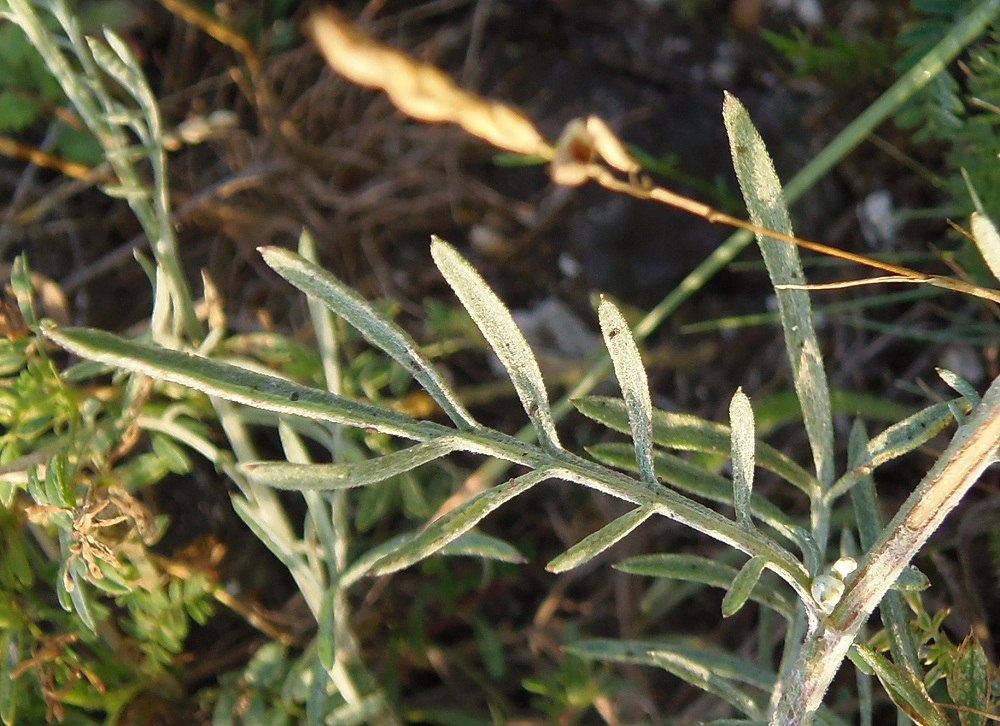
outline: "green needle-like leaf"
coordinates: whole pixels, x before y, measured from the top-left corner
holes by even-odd
[[[826,498],[831,502],[851,489],[862,476],[870,473],[876,468],[922,445],[938,434],[951,422],[953,417],[951,410],[952,405],[964,405],[968,408],[968,403],[960,400],[934,404],[887,428],[869,441],[866,445],[864,454],[853,467],[839,479],[826,493]]]
[[[739,573],[734,567],[697,555],[665,553],[634,556],[614,565],[615,569],[634,575],[678,580],[688,582],[699,583],[728,591]],[[795,606],[784,593],[773,587],[764,587],[758,580],[751,588],[748,595],[749,599],[771,609],[790,622],[795,612]],[[750,558],[754,560],[763,561],[763,558]]]
[[[919,723],[929,726],[951,726],[951,722],[934,700],[929,695],[922,681],[910,673],[902,669],[887,658],[861,643],[853,645],[849,654],[852,660],[860,660],[861,664],[871,669],[880,680],[895,703],[908,715]]]

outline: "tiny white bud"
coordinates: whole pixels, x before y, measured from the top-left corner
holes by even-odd
[[[842,557],[833,563],[830,567],[830,573],[842,579],[846,578],[850,574],[854,572],[857,568],[857,563],[855,559],[850,557]]]
[[[845,589],[843,581],[832,575],[823,574],[816,577],[813,581],[811,587],[811,594],[821,612],[825,614],[830,614],[841,598]]]

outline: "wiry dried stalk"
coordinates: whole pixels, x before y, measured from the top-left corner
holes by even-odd
[[[450,77],[434,65],[412,59],[405,54],[366,35],[332,9],[312,15],[308,28],[328,63],[334,70],[360,86],[384,90],[399,109],[419,121],[453,123],[500,149],[550,160],[550,174],[555,182],[574,186],[592,180],[606,188],[638,198],[658,201],[707,220],[784,241],[813,251],[894,274],[896,278],[875,278],[874,282],[896,281],[930,285],[1000,303],[1000,292],[958,279],[924,273],[759,226],[657,185],[639,174],[641,168],[607,124],[597,117],[570,121],[556,145],[549,144],[527,116],[510,105],[488,100],[458,87]],[[612,168],[627,175],[627,180],[617,177]]]

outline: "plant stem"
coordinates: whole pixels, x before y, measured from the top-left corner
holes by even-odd
[[[949,446],[900,509],[862,562],[856,577],[850,582],[841,600],[821,628],[807,637],[772,717],[771,725],[796,726],[809,723],[861,627],[910,561],[985,470],[999,459],[997,449],[1000,439],[1000,376],[991,385],[980,404],[960,428]]]

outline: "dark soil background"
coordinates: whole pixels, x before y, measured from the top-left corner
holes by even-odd
[[[498,167],[492,150],[454,127],[419,125],[402,117],[381,94],[355,88],[330,72],[298,29],[318,3],[221,2],[214,9],[258,44],[262,70],[254,97],[246,60],[158,4],[137,2],[135,20],[121,31],[141,55],[168,127],[222,108],[237,113],[239,124],[215,139],[171,154],[171,180],[182,254],[196,289],[203,268],[218,285],[234,332],[276,329],[306,338],[304,300],[259,261],[257,245],[293,246],[304,225],[315,234],[323,264],[368,296],[392,298],[420,339],[427,298],[454,301],[429,259],[429,236],[438,233],[465,253],[512,308],[528,310],[558,299],[576,323],[597,334],[589,294],[601,290],[643,310],[658,302],[729,233],[676,210],[587,187],[574,191],[552,186],[541,167]],[[374,36],[444,68],[465,87],[523,108],[551,139],[574,117],[595,113],[653,157],[669,158],[682,179],[657,176],[658,182],[742,215],[721,117],[722,91],[730,90],[745,103],[773,153],[780,176],[789,178],[893,80],[889,65],[797,78],[758,33],[762,26],[786,34],[795,26],[818,38],[825,28],[872,39],[889,49],[908,12],[908,3],[826,2],[820,24],[808,25],[792,3],[709,1],[447,0],[336,3]],[[518,723],[547,723],[520,681],[569,667],[558,646],[573,635],[638,637],[665,632],[697,634],[737,653],[756,649],[752,609],[719,623],[719,593],[702,593],[663,623],[639,611],[639,598],[649,583],[612,573],[609,563],[630,553],[664,551],[714,552],[713,545],[670,523],[648,523],[597,565],[558,577],[543,571],[548,559],[624,511],[619,503],[566,486],[550,485],[535,491],[485,526],[521,546],[530,564],[495,573],[485,590],[476,590],[479,565],[453,560],[357,587],[358,627],[372,669],[396,683],[407,707],[446,706],[486,714],[486,702],[497,703]],[[0,228],[5,261],[26,250],[34,270],[62,283],[75,323],[122,331],[143,321],[150,311],[149,284],[131,255],[146,243],[127,207],[62,177],[11,162],[0,177],[8,221],[42,199],[57,199],[47,212]],[[769,309],[767,279],[753,248],[685,305],[654,337],[647,352],[656,405],[724,420],[732,391],[740,384],[755,398],[789,388],[780,334],[774,325],[692,334],[686,324]],[[820,327],[833,384],[913,406],[942,390],[932,366],[957,365],[980,387],[997,373],[994,347],[918,343],[860,330],[846,316],[828,315]],[[792,210],[798,234],[868,254],[856,208],[872,191],[889,190],[898,208],[918,208],[938,203],[938,192],[882,150],[886,143],[934,168],[942,164],[934,148],[912,148],[904,134],[887,124],[878,141],[857,151]],[[154,499],[175,522],[161,547],[170,552],[209,535],[227,546],[226,572],[296,627],[311,628],[288,577],[231,513],[227,486],[207,465],[194,476],[160,484]],[[998,598],[985,539],[999,498],[996,477],[990,473],[940,535],[921,564],[934,580],[927,607],[953,607],[949,628],[959,641],[973,628],[990,650]],[[627,668],[614,703],[594,706],[615,723],[707,720],[724,714],[711,701],[657,672]],[[261,641],[234,616],[223,615],[191,639],[201,662],[192,689],[244,659]],[[872,312],[883,323],[938,326],[944,312],[982,318],[976,304],[952,297]],[[509,665],[503,679],[485,685],[471,626],[474,617],[492,623],[503,642]],[[888,512],[913,487],[943,441],[880,478]],[[901,250],[951,245],[944,220],[905,225],[898,235]],[[484,355],[455,360],[453,373],[472,389],[497,379]],[[481,405],[496,426],[512,432],[524,422],[513,398],[505,395]],[[440,661],[405,644],[418,608]],[[806,462],[808,449],[798,428],[788,428],[773,443]],[[593,443],[602,433],[575,418],[563,425],[571,442]],[[872,294],[866,288],[819,294],[820,303]],[[857,277],[857,269],[817,269],[815,280]],[[456,585],[438,601],[429,593],[426,578]],[[595,666],[592,678],[609,678],[612,671]],[[592,710],[579,723],[601,723]]]

